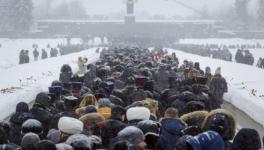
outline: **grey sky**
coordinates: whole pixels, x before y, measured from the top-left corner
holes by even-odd
[[[147,12],[150,14],[162,14],[170,16],[175,16],[175,15],[184,17],[193,14],[193,11],[182,6],[172,1],[175,1],[173,0],[138,0],[135,11],[138,12]],[[88,15],[89,14],[106,14],[116,12],[124,11],[125,9],[125,5],[124,0],[77,0],[81,2],[86,6]],[[224,11],[226,9],[234,6],[234,1],[236,0],[177,0],[197,9],[201,9],[206,6],[209,10],[209,12],[214,13]],[[76,0],[52,0],[54,1],[53,6],[55,6],[59,3],[69,1],[78,1]],[[40,2],[44,0],[33,0],[35,1],[39,3]],[[253,0],[251,1],[255,1],[257,0]],[[253,2],[252,5],[254,4]]]

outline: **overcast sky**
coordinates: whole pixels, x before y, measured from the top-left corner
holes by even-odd
[[[199,9],[200,9],[206,6],[209,10],[211,12],[218,12],[223,11],[226,9],[224,8],[229,8],[234,6],[234,1],[236,0],[138,0],[135,9],[136,12],[143,12],[143,11],[147,12],[151,14],[162,14],[172,16],[176,15],[181,16],[188,16],[194,13],[193,12],[193,11],[182,6],[174,2],[175,1],[180,1],[194,8]],[[123,11],[125,10],[125,0],[77,0],[81,2],[86,6],[88,15],[89,14],[104,14]],[[69,1],[78,1],[76,0],[51,0],[54,1],[53,6],[55,6],[59,3]],[[33,0],[38,3],[42,1],[43,3],[43,0]],[[251,1],[255,1],[257,0],[253,0]]]

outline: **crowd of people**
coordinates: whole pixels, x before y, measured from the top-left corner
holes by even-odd
[[[172,47],[175,49],[183,51],[189,53],[199,55],[205,57],[211,57],[217,59],[219,59],[227,61],[232,61],[232,54],[226,46],[218,47],[220,46],[212,44],[210,45],[206,45],[188,44],[176,44]]]
[[[29,63],[30,59],[29,55],[29,51],[27,50],[21,50],[19,56],[19,64],[24,64]]]
[[[58,45],[58,46],[60,50],[61,55],[64,55],[76,52],[79,52],[83,50],[91,48],[91,46],[87,44],[72,44],[68,45]]]
[[[33,44],[32,47],[34,48],[33,53],[34,61],[38,61],[39,60],[39,56],[42,59],[47,59],[48,57],[48,53],[45,49],[44,47],[41,51],[41,56],[40,56],[40,52],[38,50],[38,46],[37,44]],[[19,64],[25,64],[30,62],[29,50],[24,50],[23,48],[20,52],[19,57]],[[47,48],[50,49],[50,58],[55,57],[57,57],[59,53],[59,50],[56,48],[51,48],[49,44],[48,43]]]
[[[67,63],[62,66],[59,80],[51,83],[48,92],[42,92],[37,95],[32,109],[24,102],[18,103],[15,112],[11,117],[8,123],[0,122],[0,149],[5,150],[21,149],[26,150],[94,150],[98,149],[121,150],[142,150],[146,149],[159,150],[257,150],[262,147],[258,132],[253,129],[241,129],[236,135],[236,123],[232,114],[221,108],[223,101],[223,94],[228,91],[226,80],[221,75],[221,67],[217,68],[213,75],[209,66],[204,70],[200,68],[199,62],[194,62],[185,59],[183,64],[179,64],[179,60],[175,53],[171,55],[162,50],[150,50],[138,47],[139,48],[112,48],[102,50],[100,54],[100,60],[93,64],[88,64],[84,76],[78,74],[83,72],[83,66],[79,65],[80,70],[75,74]]]
[[[183,51],[189,53],[199,55],[205,57],[210,57],[212,58],[219,59],[227,61],[232,61],[233,57],[231,52],[230,52],[229,48],[239,48],[236,53],[235,58],[235,62],[250,65],[254,65],[255,59],[252,53],[247,49],[245,48],[261,48],[261,45],[259,44],[255,45],[228,45],[230,46],[223,45],[219,46],[214,44],[208,45],[209,44],[205,45],[187,44],[176,44],[172,47],[175,49]],[[258,68],[264,68],[264,63],[263,58],[259,58],[257,65]],[[241,50],[240,48],[241,46]]]
[[[235,60],[238,64],[239,63],[250,65],[254,65],[254,58],[252,54],[249,50],[242,50],[238,49],[236,53]]]

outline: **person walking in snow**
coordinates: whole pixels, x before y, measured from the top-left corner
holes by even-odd
[[[29,52],[30,51],[26,50],[24,56],[24,60],[25,62],[23,63],[29,63],[30,59],[29,56]]]
[[[209,86],[211,81],[213,77],[212,72],[211,74],[211,69],[208,65],[205,69],[205,75],[203,75],[207,78],[207,82],[206,85]]]
[[[47,54],[46,50],[44,49],[42,49],[42,54],[41,58],[44,59],[46,59],[48,57]]]
[[[88,61],[88,59],[86,58],[79,57],[78,59],[78,63],[77,61],[79,69],[77,74],[79,75],[83,75],[87,72],[87,68],[86,64]]]
[[[237,63],[242,63],[243,61],[244,56],[242,52],[242,50],[238,49],[235,56],[235,59]]]
[[[215,104],[214,108],[220,108],[223,103],[223,97],[224,93],[228,92],[227,82],[226,82],[225,78],[222,77],[221,73],[221,69],[219,66],[216,70],[214,75],[211,81],[209,88],[212,99],[214,101],[213,104]]]
[[[36,47],[33,52],[34,57],[34,61],[37,61],[39,56],[39,53]]]
[[[20,51],[19,58],[19,64],[24,64],[25,63],[24,59],[25,61],[24,57],[25,59],[24,54],[25,56],[25,51],[23,49]]]
[[[264,66],[264,59],[263,57],[261,64],[260,63],[260,68],[262,68],[263,70]]]
[[[51,48],[50,55],[50,57],[57,57],[58,53],[58,50],[55,48]]]
[[[248,49],[247,51],[246,49],[244,59],[245,62],[244,63],[249,65],[253,65],[254,63],[254,58],[252,54],[253,53],[250,53]]]

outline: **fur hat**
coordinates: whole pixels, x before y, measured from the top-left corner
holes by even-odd
[[[204,120],[202,127],[203,130],[205,131],[212,130],[218,132],[225,140],[229,140],[233,139],[233,138],[235,134],[235,127],[236,125],[235,120],[231,113],[223,109],[218,109],[211,111]]]
[[[188,77],[190,78],[195,77],[199,77],[200,75],[200,73],[197,69],[193,68],[189,70],[191,71],[188,72]]]
[[[57,150],[73,150],[72,146],[69,145],[64,143],[59,143],[61,144],[56,144],[56,146]]]
[[[148,108],[152,114],[156,114],[156,113],[158,109],[158,101],[148,98],[142,101],[144,107]]]
[[[90,113],[88,114],[87,114],[81,117],[79,120],[82,121],[85,126],[88,127],[92,125],[105,120],[105,118],[99,113]]]
[[[131,107],[133,108],[129,108],[126,113],[127,119],[128,121],[137,120],[149,120],[150,116],[150,110],[144,107]]]
[[[77,108],[75,111],[76,114],[80,117],[86,114],[86,107],[80,107],[82,108]]]
[[[205,118],[209,113],[206,111],[196,111],[194,112],[193,112],[186,114],[182,116],[181,117],[180,119],[188,124],[188,126],[199,126],[201,129],[202,125],[202,124]]]
[[[77,134],[82,132],[83,130],[83,122],[82,122],[79,120],[74,118],[68,117],[63,117],[61,118],[60,118],[58,123],[58,127],[60,131],[71,135],[73,134]]]

